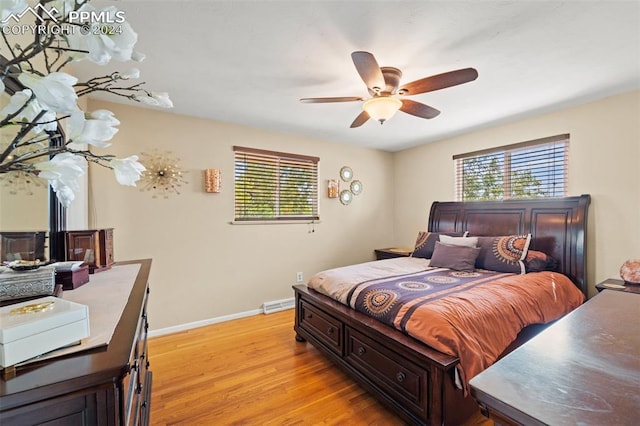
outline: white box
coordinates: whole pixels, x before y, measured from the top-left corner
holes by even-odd
[[[89,323],[88,306],[58,298],[49,296],[6,306],[0,308],[0,368],[8,367],[59,348],[75,343],[89,336]]]

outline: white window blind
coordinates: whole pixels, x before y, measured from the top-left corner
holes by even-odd
[[[318,157],[270,151],[234,146],[235,160],[235,221],[296,220],[319,220],[318,209]]]
[[[568,167],[569,133],[546,138],[528,141],[501,147],[457,155],[453,156],[456,172],[456,200],[461,201],[513,199],[521,198],[561,197],[567,195],[568,183]]]

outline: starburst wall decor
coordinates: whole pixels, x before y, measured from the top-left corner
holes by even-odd
[[[4,187],[7,187],[11,195],[16,195],[20,193],[31,196],[34,195],[34,187],[43,187],[43,184],[30,173],[22,171],[14,171],[13,173],[9,173],[4,175],[0,175],[0,182],[2,182]]]
[[[169,151],[160,152],[155,151],[150,153],[142,153],[140,161],[146,169],[141,176],[141,191],[148,191],[153,192],[152,198],[157,198],[160,196],[166,199],[172,194],[180,195],[179,188],[183,185],[189,183],[184,178],[185,171],[183,171],[180,165],[180,159],[175,156]]]

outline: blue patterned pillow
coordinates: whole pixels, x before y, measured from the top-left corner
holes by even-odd
[[[521,274],[526,272],[523,260],[526,258],[531,238],[530,234],[524,235],[499,236],[491,237],[478,237],[478,246],[480,249],[480,253],[476,261],[476,267],[480,269],[490,270],[500,272],[507,272]]]

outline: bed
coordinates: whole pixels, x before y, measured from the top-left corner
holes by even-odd
[[[476,402],[467,393],[465,383],[471,377],[460,379],[461,357],[442,352],[377,319],[356,310],[337,300],[335,294],[330,297],[303,285],[294,286],[296,300],[295,326],[296,340],[311,343],[384,404],[409,423],[429,425],[459,425],[478,409]],[[569,278],[557,277],[573,284],[584,297],[587,292],[586,267],[586,248],[587,216],[590,199],[589,194],[575,197],[489,202],[433,202],[428,221],[428,232],[433,233],[449,233],[457,235],[466,232],[472,236],[530,235],[528,250],[544,252],[557,261],[555,271]],[[549,324],[532,324],[522,330],[511,344],[502,351],[501,357],[526,341]],[[378,261],[393,263],[394,259]]]

